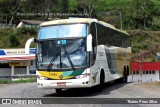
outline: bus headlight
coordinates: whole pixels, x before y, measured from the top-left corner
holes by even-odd
[[[49,78],[45,77],[39,75],[36,77],[40,80],[49,80],[47,79]]]
[[[86,74],[82,74],[75,77],[76,79],[80,79],[85,78],[91,75],[89,74],[91,73],[84,73]]]

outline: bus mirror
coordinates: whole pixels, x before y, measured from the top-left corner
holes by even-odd
[[[92,35],[90,33],[87,37],[87,52],[91,52],[92,50]]]

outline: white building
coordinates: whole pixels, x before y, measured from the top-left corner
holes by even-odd
[[[128,76],[128,82],[142,82],[155,81],[159,81],[160,79],[160,62],[141,62],[143,63],[137,62],[132,62],[131,67],[132,65],[132,70],[131,75]]]
[[[10,79],[13,77],[11,76],[22,75],[27,74],[27,75],[31,74],[35,74],[36,69],[35,64],[35,49],[33,48],[30,49],[30,54],[25,54],[25,49],[0,49],[0,79]]]

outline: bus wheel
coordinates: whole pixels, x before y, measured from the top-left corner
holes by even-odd
[[[56,93],[61,93],[62,91],[62,89],[55,89],[56,91]]]
[[[98,91],[102,91],[104,87],[104,82],[105,78],[104,75],[104,71],[101,71],[100,78],[99,82],[100,80],[100,82],[98,86]]]
[[[130,73],[129,66],[127,66],[127,75],[128,77]]]
[[[127,81],[129,73],[129,69],[128,65],[126,70],[126,66],[124,66],[124,68],[123,77],[115,80],[113,80],[117,83],[127,83]]]
[[[124,66],[124,70],[123,77],[123,82],[126,83],[127,83],[128,69],[127,71],[126,66]]]

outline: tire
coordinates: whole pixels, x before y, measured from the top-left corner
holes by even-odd
[[[62,92],[62,89],[55,89],[57,94]]]
[[[128,65],[126,70],[126,66],[124,66],[124,68],[123,77],[116,80],[113,80],[117,83],[127,83],[127,78],[128,80],[127,76],[129,75],[129,69]]]
[[[128,70],[127,70],[125,66],[124,65],[124,69],[123,78],[123,83],[127,83]]]
[[[127,76],[131,75],[130,74],[129,66],[127,66]]]
[[[100,81],[99,79],[100,83],[97,88],[99,92],[103,90],[104,86],[104,80],[105,80],[104,76],[104,72],[102,70],[100,76]]]

